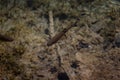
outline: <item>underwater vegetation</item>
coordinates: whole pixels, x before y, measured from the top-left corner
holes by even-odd
[[[56,78],[59,80],[91,80],[120,80],[119,70],[120,40],[120,8],[118,5],[119,0],[115,0],[118,2],[117,3],[111,2],[114,0],[0,0],[0,58],[0,79],[7,80],[56,80]],[[53,13],[52,17],[53,25],[52,24],[53,31],[53,35],[51,35],[52,30],[50,24],[50,17],[49,12]],[[77,20],[77,25],[72,23]],[[50,46],[54,44],[57,45]]]
[[[23,73],[24,73],[23,67],[24,66],[20,65],[19,60],[21,58],[22,54],[24,54],[25,49],[24,46],[20,45],[17,46],[13,48],[12,47],[12,52],[10,48],[10,52],[9,50],[9,46],[8,48],[1,48],[0,51],[0,71],[2,68],[2,73],[0,73],[0,76],[3,78],[6,78],[10,80],[14,80],[15,79],[14,76],[17,76],[22,74]],[[4,49],[6,50],[1,50]],[[3,76],[4,74],[4,77]]]

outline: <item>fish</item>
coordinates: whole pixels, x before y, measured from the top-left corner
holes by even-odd
[[[51,39],[48,41],[47,46],[50,46],[55,43],[64,35],[65,35],[65,33],[72,27],[69,27],[62,30],[62,31],[57,34]]]
[[[12,42],[14,39],[6,35],[4,35],[0,34],[0,40],[3,41],[8,42]]]
[[[68,30],[72,28],[74,25],[75,27],[77,22],[74,23],[74,24],[68,27],[63,29],[62,31],[57,34],[47,42],[47,46],[50,46],[57,42],[63,35],[65,35],[66,32],[68,32]]]

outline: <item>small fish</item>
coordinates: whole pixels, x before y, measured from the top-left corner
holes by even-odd
[[[0,40],[2,41],[9,42],[13,41],[13,38],[10,37],[5,35],[0,34]]]
[[[67,27],[69,28],[62,29],[64,30],[54,36],[51,40],[48,41],[47,46],[50,46],[55,43],[64,35],[65,35],[65,33],[72,27]]]
[[[76,22],[77,23],[76,21],[74,24],[64,29],[53,37],[53,38],[48,41],[47,46],[50,46],[57,42],[63,35],[65,35],[66,32],[74,26],[76,26]]]

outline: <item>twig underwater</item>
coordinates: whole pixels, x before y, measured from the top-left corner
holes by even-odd
[[[12,42],[14,39],[8,36],[0,34],[0,40],[6,42]]]
[[[77,25],[77,23],[78,19],[75,23],[68,27],[63,29],[62,31],[57,34],[47,42],[47,46],[51,46],[57,42],[63,35],[65,35],[66,32],[68,32],[68,30]]]

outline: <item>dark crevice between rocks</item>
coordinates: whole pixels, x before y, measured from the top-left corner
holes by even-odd
[[[82,48],[89,48],[89,44],[84,41],[80,40],[77,46],[77,49],[80,50]]]
[[[120,48],[120,33],[117,33],[115,37],[114,44],[114,46]]]
[[[53,75],[56,71],[57,73],[57,68],[56,67],[52,67],[50,70],[50,71]]]
[[[72,62],[71,67],[77,69],[75,68],[79,67],[78,62],[74,61],[76,62]]]
[[[49,30],[46,28],[44,31],[45,34],[49,35]]]
[[[68,73],[62,72],[57,74],[59,75],[57,76],[58,80],[70,80],[70,79],[67,74]]]
[[[120,2],[120,0],[115,0],[119,2]]]
[[[32,10],[37,10],[38,6],[35,5],[35,1],[33,0],[28,0],[26,1],[27,7],[28,7]]]
[[[58,17],[60,21],[61,20],[64,20],[68,18],[69,16],[67,14],[63,13],[59,14],[58,14],[54,17]]]

